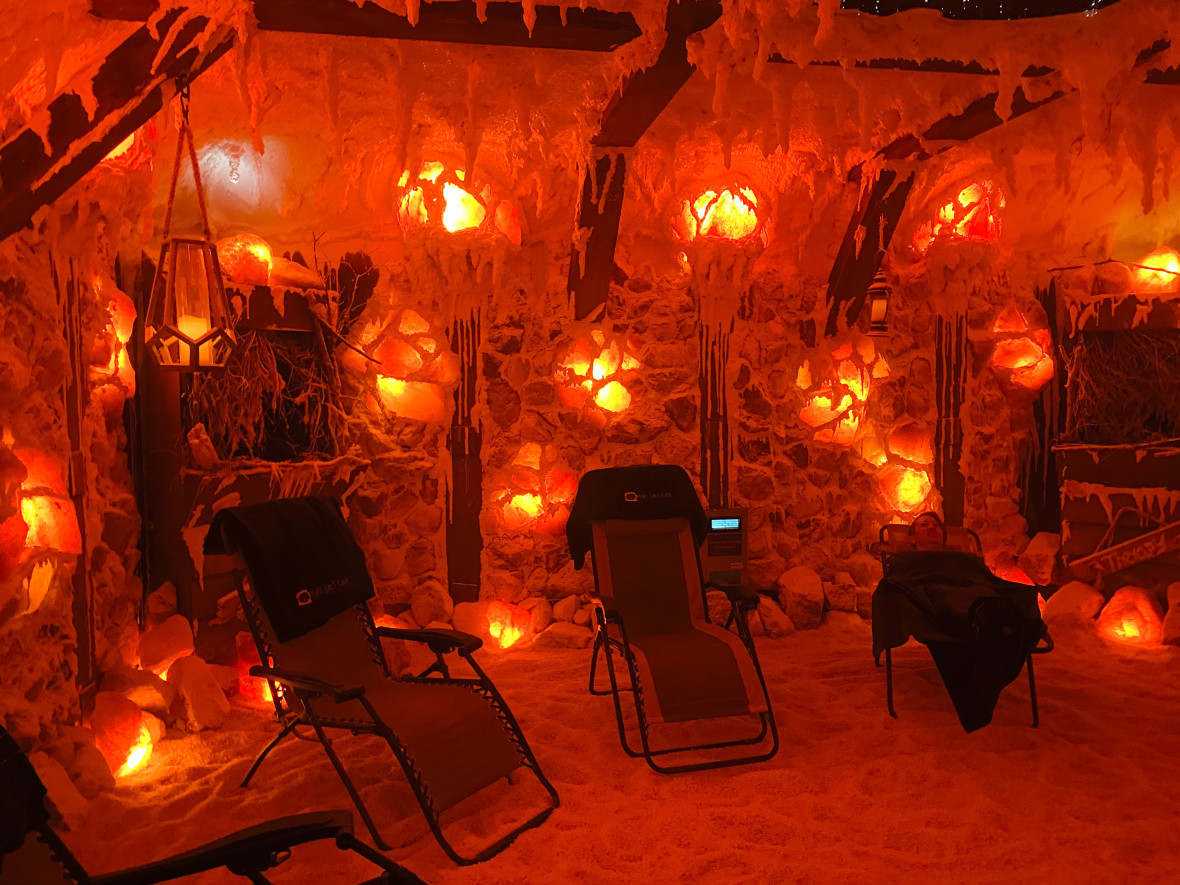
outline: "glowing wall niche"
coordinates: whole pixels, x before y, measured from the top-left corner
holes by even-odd
[[[702,240],[748,241],[758,239],[765,245],[769,242],[770,234],[764,211],[759,205],[759,198],[751,188],[734,184],[728,187],[706,188],[681,201],[679,210],[672,221],[675,235],[683,242]]]
[[[381,405],[396,416],[431,423],[440,423],[446,420],[451,386],[459,379],[459,362],[452,352],[441,346],[423,317],[408,307],[390,316],[387,321],[371,324],[361,335],[362,348],[372,361],[365,360],[354,353],[342,361],[354,368],[376,374],[376,394]]]
[[[797,374],[796,386],[805,392],[805,401],[798,414],[802,423],[817,430],[812,437],[815,441],[832,443],[843,446],[851,446],[857,437],[863,413],[864,404],[870,394],[873,380],[887,377],[889,371],[887,363],[877,355],[872,340],[865,337],[855,348],[848,342],[832,352],[831,356],[834,366],[832,378],[816,381],[813,377],[809,361],[804,361]]]
[[[504,490],[493,499],[493,507],[498,510],[501,523],[506,530],[514,531],[529,527],[538,532],[555,532],[563,529],[569,514],[569,506],[577,489],[577,477],[569,470],[557,462],[558,454],[556,447],[537,443],[525,443],[518,451],[503,480]]]
[[[627,410],[631,404],[631,395],[626,385],[626,374],[641,367],[641,363],[633,354],[625,341],[615,338],[608,341],[604,332],[596,330],[589,335],[577,339],[555,371],[555,378],[560,383],[559,396],[564,405],[580,409],[592,405],[609,415],[617,415]]]
[[[934,242],[941,240],[960,240],[980,242],[990,242],[999,239],[1002,227],[1002,211],[1006,204],[1005,196],[991,180],[985,180],[964,186],[954,198],[946,203],[938,210],[936,218],[922,223],[914,234],[913,248],[920,255],[926,254]]]
[[[998,314],[992,330],[996,338],[995,347],[991,359],[992,366],[1004,372],[1011,383],[1032,391],[1037,391],[1054,376],[1054,364],[1051,356],[1052,342],[1047,329],[1031,330],[1025,317],[1015,306],[1010,304]]]
[[[398,206],[398,218],[404,232],[416,228],[432,228],[454,233],[479,230],[497,231],[519,246],[521,240],[521,227],[518,212],[510,201],[497,199],[489,186],[467,181],[463,170],[449,169],[441,162],[432,161],[424,164],[415,178],[407,169],[402,175],[398,186],[403,189]]]

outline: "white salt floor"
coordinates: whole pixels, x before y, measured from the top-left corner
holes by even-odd
[[[854,616],[833,616],[818,630],[757,642],[783,739],[778,757],[760,765],[672,776],[657,775],[619,749],[609,700],[586,693],[588,652],[523,650],[479,655],[509,702],[563,802],[544,826],[526,833],[498,857],[475,867],[456,868],[434,842],[393,760],[374,740],[345,737],[336,742],[400,862],[433,885],[520,883],[1034,882],[1039,883],[1180,883],[1180,649],[1139,650],[1107,644],[1088,629],[1055,627],[1057,651],[1036,660],[1042,727],[1030,729],[1027,682],[1023,676],[1002,695],[993,724],[969,736],[962,731],[925,649],[912,643],[895,655],[898,721],[885,712],[883,671],[874,669],[869,651],[869,627]],[[248,791],[237,787],[252,757],[274,732],[274,724],[246,706],[237,706],[226,729],[198,735],[168,734],[146,769],[93,801],[87,825],[64,836],[92,874],[157,859],[270,818],[307,810],[351,807],[319,746],[290,740],[271,755]],[[275,882],[332,885],[362,881],[376,870],[325,845],[308,845],[274,873]],[[512,803],[491,801],[482,817],[458,821],[474,828],[516,810]],[[222,871],[185,880],[208,884],[241,881]]]

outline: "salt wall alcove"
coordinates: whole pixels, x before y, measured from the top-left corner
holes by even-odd
[[[817,625],[825,608],[867,611],[880,568],[871,548],[881,526],[932,508],[980,532],[991,567],[1009,576],[1035,536],[1061,534],[1062,504],[1055,444],[1067,429],[1065,343],[1073,328],[1060,269],[1143,257],[1180,242],[1173,188],[1176,138],[1174,55],[1141,31],[1147,9],[1162,31],[1176,14],[1126,0],[1101,12],[1101,40],[1083,15],[1026,23],[949,21],[930,11],[879,18],[838,11],[835,3],[729,6],[687,39],[685,84],[641,126],[612,114],[616,90],[658,58],[668,36],[662,4],[626,4],[638,37],[615,51],[540,50],[252,30],[190,83],[190,113],[212,236],[218,243],[239,345],[226,371],[177,376],[153,365],[139,336],[163,232],[181,103],[169,91],[160,111],[3,246],[0,357],[0,660],[4,724],[25,741],[51,741],[80,716],[85,693],[136,667],[158,673],[193,651],[214,666],[235,667],[243,624],[224,576],[204,574],[202,536],[217,508],[279,496],[325,492],[342,498],[377,585],[377,614],[422,626],[445,622],[498,641],[589,645],[589,575],[570,564],[563,527],[580,475],[595,467],[652,463],[683,464],[710,507],[748,510],[748,581],[790,618],[766,618],[769,633]],[[196,180],[182,169],[174,207],[177,229],[198,223]],[[1053,579],[1053,555],[1034,575],[1041,584]],[[215,721],[189,704],[189,725]]]

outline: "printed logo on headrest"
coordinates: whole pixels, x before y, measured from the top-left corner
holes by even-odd
[[[624,500],[627,502],[638,502],[638,495],[634,492],[629,491],[624,493]]]
[[[296,600],[299,606],[305,606],[313,604],[313,598],[311,592],[305,589],[299,591],[296,595]]]
[[[627,502],[639,502],[640,500],[671,499],[675,495],[670,491],[646,491],[642,492],[626,491],[623,498]]]

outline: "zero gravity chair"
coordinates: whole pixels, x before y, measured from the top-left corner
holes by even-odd
[[[643,757],[656,772],[671,773],[766,761],[778,750],[778,732],[745,613],[757,606],[758,594],[737,587],[721,587],[732,604],[727,626],[710,623],[699,554],[706,532],[705,514],[692,482],[684,469],[674,464],[595,469],[582,477],[566,530],[576,569],[582,568],[586,553],[591,551],[598,604],[590,673],[590,693],[612,695],[621,745],[630,756]],[[722,720],[745,736],[724,740],[683,742],[683,731],[705,734],[705,720]],[[649,738],[650,726],[679,724],[680,745],[654,749]],[[641,750],[631,747],[621,698],[628,693],[633,701]],[[598,689],[595,680],[599,656],[604,655],[610,688]],[[619,671],[625,671],[627,683],[622,685]]]
[[[1033,727],[1040,723],[1032,655],[1052,652],[1054,645],[1039,614],[1036,587],[998,579],[984,564],[981,541],[974,531],[960,526],[945,526],[945,550],[915,551],[909,525],[893,523],[882,526],[877,548],[885,574],[874,592],[872,604],[873,652],[878,667],[882,651],[885,655],[887,712],[895,719],[892,651],[913,637],[928,647],[963,726],[969,733],[989,723],[1001,690],[1018,676],[1022,667],[1027,670]]]
[[[89,876],[50,824],[50,816],[46,804],[46,789],[16,741],[0,726],[0,885],[151,885],[222,868],[257,885],[269,885],[265,872],[287,860],[294,845],[325,839],[334,839],[338,848],[355,852],[385,871],[377,878],[367,880],[366,885],[423,885],[422,880],[353,837],[351,814],[347,811],[312,812],[281,818],[241,831],[183,854],[111,873]]]
[[[413,630],[375,626],[365,601],[375,595],[364,558],[334,498],[304,497],[227,509],[216,514],[205,543],[206,555],[239,555],[233,577],[263,664],[250,670],[269,681],[281,730],[255,761],[242,784],[244,788],[272,748],[303,725],[309,727],[320,742],[379,848],[388,849],[326,732],[336,730],[382,737],[396,758],[441,848],[458,864],[478,863],[498,853],[522,832],[543,822],[558,804],[557,793],[543,774],[506,702],[472,656],[482,640],[458,631],[433,629]],[[444,835],[440,814],[467,798],[523,769],[530,770],[549,795],[544,808],[471,856],[462,856]],[[437,661],[418,676],[391,677],[380,640],[386,638],[425,643]],[[451,677],[445,654],[457,652],[475,674],[474,678]]]

